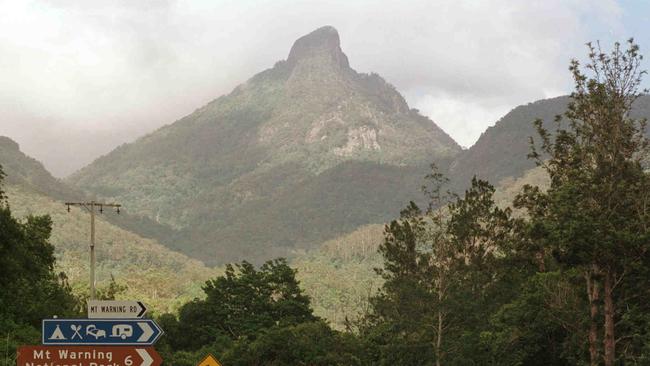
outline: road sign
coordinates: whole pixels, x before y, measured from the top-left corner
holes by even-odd
[[[218,360],[211,354],[209,354],[196,366],[222,366]]]
[[[154,344],[163,333],[162,329],[151,319],[43,319],[42,324],[42,345],[137,345],[141,346]]]
[[[17,365],[22,366],[84,365],[109,366],[160,366],[163,360],[153,347],[143,347],[103,346],[101,347],[91,346],[22,346],[18,348],[17,357]]]
[[[127,319],[142,318],[147,310],[143,303],[139,301],[111,301],[89,300],[88,303],[88,318],[94,319],[98,318],[105,319]]]

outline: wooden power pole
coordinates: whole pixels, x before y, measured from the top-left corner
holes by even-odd
[[[95,209],[99,207],[99,213],[103,212],[104,207],[116,208],[117,215],[119,214],[121,205],[114,203],[106,203],[92,201],[88,202],[65,202],[68,212],[70,212],[70,206],[79,206],[90,212],[91,222],[90,251],[90,301],[95,299],[95,224]]]

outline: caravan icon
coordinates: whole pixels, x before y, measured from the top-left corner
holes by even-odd
[[[125,339],[132,336],[133,334],[133,329],[131,325],[127,324],[117,324],[112,327],[112,332],[110,336],[111,337],[118,337],[124,340]]]

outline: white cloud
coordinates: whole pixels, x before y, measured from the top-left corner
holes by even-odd
[[[498,119],[510,110],[513,106],[506,104],[483,103],[483,100],[475,99],[460,99],[459,97],[441,93],[433,95],[429,94],[421,96],[415,96],[411,97],[412,105],[416,108],[423,114],[428,116],[439,126],[446,131],[453,131],[452,136],[460,145],[466,148],[472,145],[488,125],[494,124]]]
[[[217,1],[161,0],[139,1],[77,1],[67,0],[20,2],[0,0],[0,113],[7,122],[0,122],[0,133],[15,137],[27,152],[43,161],[59,175],[67,174],[99,155],[162,124],[170,123],[224,93],[276,61],[285,58],[294,39],[326,23],[336,27],[352,66],[360,72],[376,71],[403,92],[411,104],[436,121],[463,145],[470,145],[486,127],[515,105],[569,91],[570,82],[566,68],[570,57],[584,54],[583,44],[595,34],[622,32],[620,7],[615,1],[555,0],[540,2],[512,0],[476,1],[472,0],[352,1],[227,0]],[[63,138],[74,141],[67,150],[42,141]],[[96,140],[82,138],[91,130]]]

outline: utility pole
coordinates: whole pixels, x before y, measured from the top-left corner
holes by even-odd
[[[99,207],[99,214],[103,213],[103,207],[109,207],[116,208],[117,215],[119,214],[121,205],[114,203],[104,203],[92,201],[88,202],[66,202],[67,210],[70,213],[70,206],[79,206],[90,212],[91,222],[90,254],[90,300],[95,300],[95,208]]]

